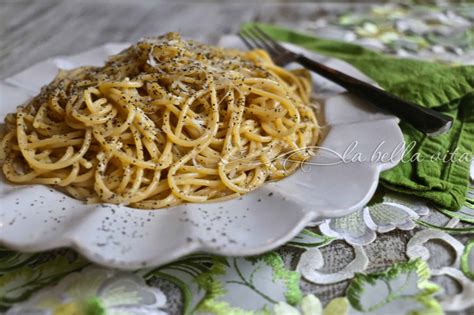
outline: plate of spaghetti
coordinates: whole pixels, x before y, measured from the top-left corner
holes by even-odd
[[[365,204],[373,194],[381,171],[394,166],[401,158],[400,145],[403,141],[396,118],[376,111],[371,106],[343,93],[319,102],[314,101],[312,90],[322,80],[303,69],[285,69],[276,65],[263,50],[246,51],[230,48],[221,48],[183,39],[177,33],[169,33],[162,36],[144,39],[135,44],[108,44],[75,56],[57,57],[35,65],[0,84],[0,114],[4,117],[0,138],[1,189],[0,242],[8,247],[23,251],[35,251],[70,246],[97,263],[127,269],[164,264],[189,253],[203,251],[225,255],[253,255],[276,247],[289,240],[311,221],[350,213]],[[337,61],[330,61],[338,68],[363,76],[348,65]],[[383,154],[393,154],[391,159],[374,159]]]

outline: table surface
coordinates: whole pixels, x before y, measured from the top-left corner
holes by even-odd
[[[179,32],[185,36],[210,43],[215,43],[222,34],[235,33],[242,21],[258,21],[291,24],[299,20],[310,20],[329,12],[343,11],[349,6],[360,7],[368,4],[328,3],[314,4],[305,2],[281,3],[270,1],[239,1],[231,2],[197,1],[190,4],[185,1],[135,1],[131,2],[122,0],[116,1],[66,1],[47,0],[43,1],[0,1],[0,78],[5,78],[37,62],[53,56],[73,54],[109,42],[133,42],[145,36],[161,34],[171,31]]]
[[[240,3],[224,2],[206,2],[189,4],[185,2],[125,1],[64,1],[47,0],[43,1],[0,1],[0,80],[10,76],[40,61],[53,56],[74,54],[102,44],[106,42],[133,42],[144,36],[160,34],[170,31],[177,31],[188,37],[215,44],[222,34],[235,33],[241,23],[245,21],[257,21],[277,23],[287,25],[297,24],[304,20],[313,21],[320,17],[352,9],[367,8],[371,3],[323,3],[295,2],[290,3],[246,1]],[[379,236],[376,241],[364,247],[370,260],[368,271],[380,270],[397,262],[406,261],[405,248],[407,241],[415,232],[396,230]],[[321,250],[332,255],[325,255],[326,271],[339,270],[353,258],[351,247],[342,241],[336,241]],[[342,295],[349,282],[345,281],[329,285],[317,285],[301,279],[300,287],[304,293],[314,293],[325,303],[335,297]],[[180,294],[176,288],[162,284],[169,303],[168,312],[176,314],[181,313]],[[450,254],[444,244],[434,243],[429,245],[441,254],[431,258],[435,264],[449,260]],[[300,255],[301,251],[285,248],[279,251],[283,256],[286,265],[294,269],[294,257]],[[448,291],[457,291],[457,286],[446,279],[440,279]]]

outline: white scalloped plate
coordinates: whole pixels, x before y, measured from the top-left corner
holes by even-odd
[[[320,150],[312,162],[319,165],[311,165],[289,177],[277,182],[268,183],[259,189],[239,199],[209,204],[189,204],[156,211],[145,211],[114,205],[87,205],[45,186],[15,186],[0,180],[0,243],[15,250],[31,252],[63,247],[71,247],[98,264],[125,269],[160,265],[197,251],[233,256],[254,255],[270,250],[287,242],[311,221],[329,217],[344,216],[366,204],[376,189],[380,172],[396,165],[401,157],[401,152],[388,161],[372,160],[373,152],[392,154],[400,149],[403,139],[397,118],[378,112],[371,106],[347,94],[340,94],[327,100],[320,111],[325,136],[320,145],[342,154],[353,141],[358,141],[356,150],[345,154],[346,160],[356,157],[358,151],[366,161],[322,164],[336,161],[335,155],[327,155],[328,150]],[[0,116],[3,117],[39,91],[40,87],[53,79],[59,67],[68,69],[82,65],[101,65],[107,56],[119,52],[127,44],[108,44],[75,56],[53,58],[37,64],[0,83]],[[327,64],[367,80],[360,72],[347,64],[333,59],[324,59]],[[315,75],[316,87],[335,87]],[[226,38],[221,42],[225,45],[235,44],[235,38]],[[311,57],[322,58],[308,52]]]

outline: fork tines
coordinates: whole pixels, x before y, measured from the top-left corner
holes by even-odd
[[[242,39],[249,49],[253,49],[257,48],[264,49],[270,52],[276,51],[282,52],[286,49],[273,39],[260,28],[257,26],[253,26],[245,30],[240,31],[239,35]]]
[[[294,53],[290,51],[273,39],[266,33],[262,29],[257,26],[252,26],[248,28],[240,31],[238,35],[248,49],[263,49],[267,51],[271,56],[277,64],[284,65],[294,60],[295,58]]]

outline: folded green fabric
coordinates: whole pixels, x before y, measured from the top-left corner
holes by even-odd
[[[433,62],[396,58],[376,52],[354,44],[318,38],[282,27],[264,24],[257,24],[275,39],[295,44],[307,49],[348,62],[370,77],[385,89],[407,100],[441,111],[454,118],[452,129],[446,134],[435,137],[427,137],[406,123],[400,123],[407,145],[414,144],[412,148],[406,151],[402,162],[396,167],[381,174],[381,183],[388,188],[428,199],[440,206],[452,210],[457,210],[464,204],[469,183],[469,168],[474,146],[474,66],[451,66]],[[243,29],[256,24],[244,24]]]

